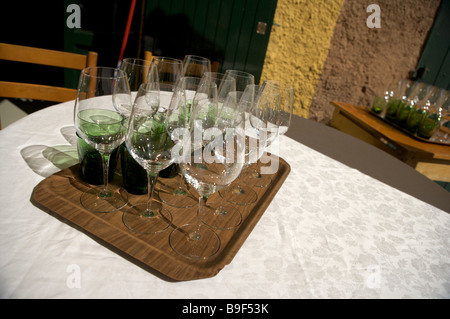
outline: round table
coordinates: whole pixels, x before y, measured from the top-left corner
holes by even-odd
[[[450,298],[448,287],[450,276],[450,216],[445,206],[445,199],[428,201],[388,184],[372,165],[367,174],[360,168],[332,158],[326,144],[341,144],[363,160],[366,146],[333,129],[305,119],[297,119],[289,129],[293,132],[300,132],[299,142],[287,136],[282,136],[279,141],[279,155],[291,165],[290,173],[273,200],[231,263],[212,278],[179,282],[167,281],[139,267],[100,244],[93,239],[36,207],[30,201],[32,191],[37,184],[52,174],[77,163],[72,101],[56,105],[31,114],[0,131],[0,188],[0,298],[293,298]],[[403,165],[403,171],[410,179],[425,183],[425,187],[434,187],[417,173]],[[379,155],[378,170],[392,162],[380,151],[370,148],[370,152]]]

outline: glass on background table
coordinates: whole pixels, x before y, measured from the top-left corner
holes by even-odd
[[[449,145],[428,142],[412,136],[372,114],[365,107],[342,102],[332,101],[335,109],[331,122],[331,126],[341,131],[351,135],[368,143],[395,157],[429,178],[430,180],[446,182],[450,182],[450,158]],[[356,154],[358,160],[365,154]],[[378,170],[378,163],[374,167]],[[386,171],[391,172],[389,167]],[[420,191],[416,196],[420,196]]]
[[[450,261],[449,241],[450,221],[447,192],[410,167],[379,150],[324,125],[301,118],[292,123],[286,136],[280,136],[279,155],[291,165],[291,172],[260,220],[232,261],[213,278],[184,282],[171,282],[149,269],[131,262],[108,247],[33,205],[30,200],[34,187],[45,178],[77,162],[75,132],[73,126],[73,102],[66,102],[34,113],[0,131],[0,188],[0,245],[1,267],[0,277],[2,298],[148,298],[154,296],[161,298],[405,298],[450,298],[447,287]],[[300,143],[288,136],[297,132]],[[381,167],[390,167],[390,172],[383,171]]]

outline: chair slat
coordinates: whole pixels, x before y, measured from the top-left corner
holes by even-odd
[[[3,96],[11,98],[24,98],[56,102],[64,102],[76,99],[77,90],[73,89],[43,85],[23,83],[8,82],[4,81],[0,81],[0,96]]]
[[[37,64],[81,70],[87,66],[87,59],[85,55],[78,54],[44,49],[27,47],[23,46],[0,43],[0,59],[14,61]]]

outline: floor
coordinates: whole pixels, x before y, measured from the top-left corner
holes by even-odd
[[[0,102],[0,113],[1,129],[5,128],[12,123],[17,120],[27,115],[27,113],[7,99],[5,99]]]
[[[54,102],[37,101],[22,99],[0,99],[0,121],[2,129],[6,127],[12,123],[29,114],[35,111],[49,106],[55,104]]]

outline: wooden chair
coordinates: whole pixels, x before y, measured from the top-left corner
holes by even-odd
[[[20,62],[72,69],[81,70],[86,67],[93,67],[97,65],[97,60],[98,56],[96,52],[90,52],[86,55],[65,52],[38,48],[2,43],[0,43],[0,59],[4,60]],[[0,97],[11,98],[22,98],[39,100],[57,102],[63,102],[75,99],[77,90],[75,89],[45,85],[4,81],[0,81]]]
[[[211,72],[218,72],[219,68],[220,65],[218,61],[213,61],[211,65]]]
[[[153,58],[153,56],[152,52],[149,51],[145,51],[144,58],[146,60],[151,62]]]

